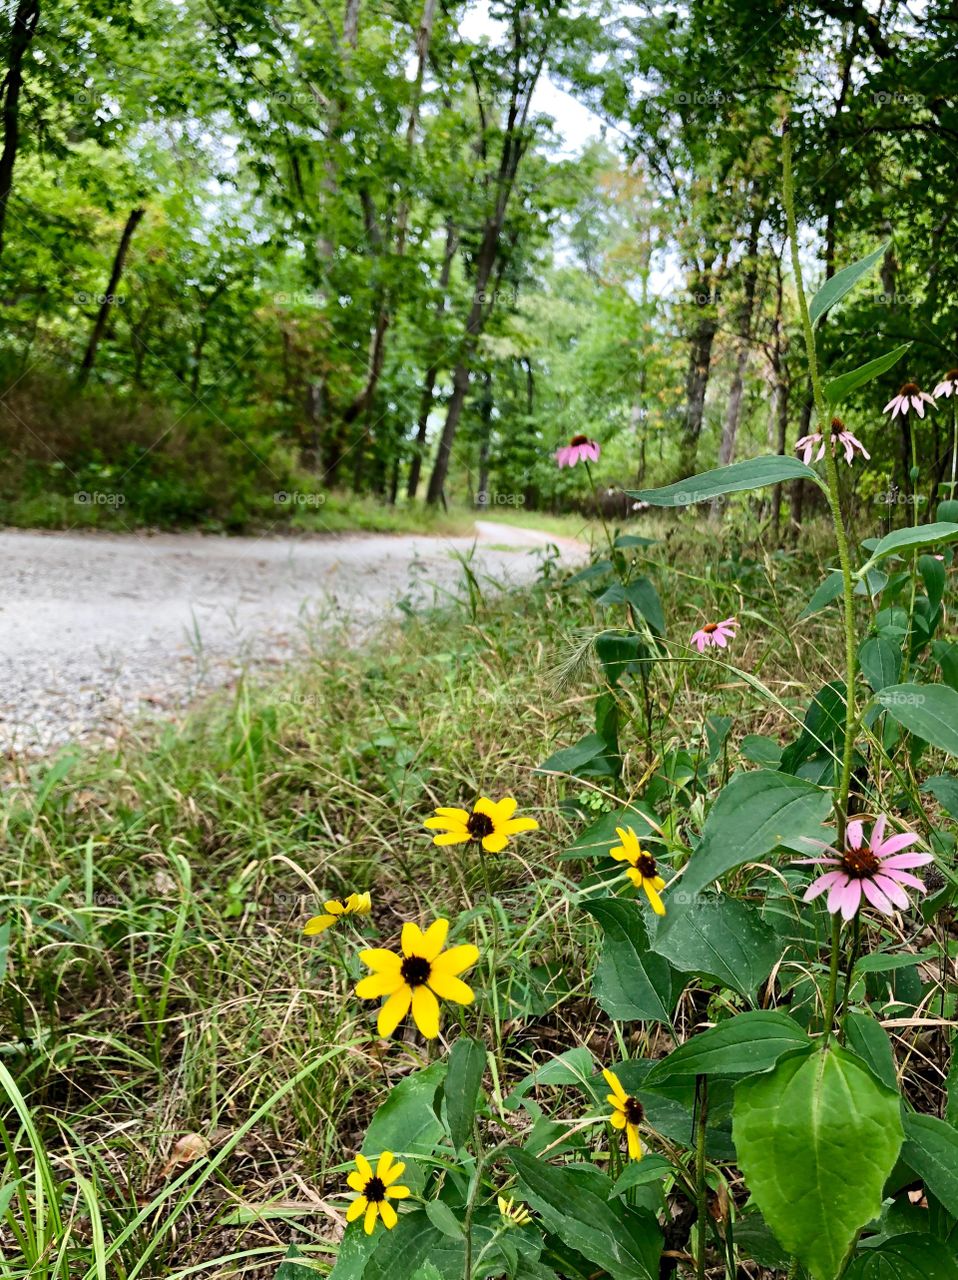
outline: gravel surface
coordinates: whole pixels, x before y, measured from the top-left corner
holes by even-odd
[[[189,534],[154,536],[0,531],[0,747],[7,756],[42,753],[76,740],[114,741],[132,721],[146,714],[170,715],[211,689],[234,682],[241,671],[283,664],[321,643],[323,631],[347,622],[357,638],[396,613],[400,604],[421,607],[460,592],[464,574],[456,556],[474,552],[472,570],[504,584],[533,579],[543,546],[558,541],[563,559],[575,562],[586,554],[582,544],[519,528],[478,521],[476,538],[376,535],[287,538],[230,538]]]

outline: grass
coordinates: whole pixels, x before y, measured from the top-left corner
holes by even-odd
[[[0,1277],[271,1277],[290,1239],[331,1265],[342,1221],[345,1167],[385,1090],[427,1059],[422,1040],[377,1041],[373,1007],[350,994],[361,970],[349,929],[306,940],[301,927],[327,897],[370,889],[374,913],[358,925],[363,938],[394,942],[402,920],[444,914],[480,943],[479,1000],[459,1015],[462,1027],[485,1028],[496,1066],[497,1097],[552,1055],[581,1044],[607,1059],[624,1033],[589,998],[597,930],[574,900],[589,864],[561,857],[588,814],[614,807],[610,786],[539,776],[535,764],[588,731],[594,679],[576,675],[575,650],[608,616],[585,592],[543,585],[506,596],[471,592],[468,604],[392,625],[364,652],[333,642],[274,684],[247,683],[199,708],[184,725],[151,730],[109,754],[76,753],[11,771],[0,814],[5,914],[10,928],[4,989],[0,1079],[13,1103],[4,1120],[10,1163]],[[653,681],[654,720],[648,734],[638,694],[622,737],[628,753],[620,795],[658,793],[660,810],[674,830],[698,830],[706,795],[737,760],[745,733],[791,737],[807,691],[836,674],[823,620],[794,623],[821,570],[809,551],[770,559],[732,535],[723,541],[676,524],[654,551],[648,570],[658,582],[678,648],[701,618],[738,612],[744,624],[736,660],[771,692],[764,705],[731,668],[700,660],[665,664]],[[467,851],[433,849],[421,824],[434,806],[509,793],[542,824],[486,869]],[[676,789],[674,764],[681,743],[704,742],[718,692],[736,725],[726,752]],[[575,1120],[574,1099],[558,1091],[537,1091],[550,1115]],[[632,1023],[628,1051],[658,1052],[658,1031]],[[678,1014],[680,1036],[701,1017],[693,995]],[[448,1006],[443,1032],[454,1037],[458,1017]],[[497,927],[484,907],[491,889]]]

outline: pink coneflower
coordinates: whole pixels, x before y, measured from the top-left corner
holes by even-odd
[[[934,397],[943,396],[949,399],[958,389],[958,369],[952,369],[945,374],[943,378],[935,387],[932,393]]]
[[[833,453],[839,448],[843,449],[846,462],[850,465],[857,449],[866,460],[870,460],[870,455],[864,446],[851,432],[846,429],[842,420],[836,417],[831,421],[831,436]],[[815,462],[821,461],[825,453],[824,439],[821,433],[813,433],[800,438],[796,443],[796,451],[801,454],[804,465],[809,465],[816,445],[820,446],[814,457]]]
[[[901,853],[920,838],[908,832],[884,838],[887,819],[883,814],[874,822],[869,843],[865,846],[863,824],[860,820],[850,821],[847,826],[845,851],[841,853],[829,846],[822,845],[831,856],[800,860],[807,864],[825,864],[835,868],[818,877],[806,890],[803,900],[810,902],[828,889],[827,910],[833,914],[840,911],[846,922],[859,910],[863,896],[880,911],[891,915],[896,908],[908,909],[910,902],[902,887],[906,885],[924,893],[927,886],[907,870],[933,861],[931,853]]]
[[[598,442],[584,435],[579,434],[572,437],[568,445],[560,447],[555,454],[555,458],[559,467],[567,466],[571,467],[581,461],[590,462],[598,462],[600,455],[600,447]]]
[[[698,648],[699,653],[704,652],[705,647],[710,646],[725,648],[729,640],[735,637],[737,625],[737,618],[733,616],[719,622],[707,623],[692,635],[690,643]]]
[[[897,396],[893,397],[884,408],[883,412],[891,411],[893,420],[898,414],[907,415],[910,409],[914,409],[920,418],[924,418],[924,404],[927,403],[936,408],[934,397],[922,391],[918,385],[913,382],[903,384]]]

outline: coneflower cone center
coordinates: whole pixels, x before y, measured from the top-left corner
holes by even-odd
[[[869,848],[865,847],[860,849],[847,849],[842,858],[842,868],[849,876],[860,879],[873,877],[880,869],[881,863],[879,857]]]
[[[401,974],[404,981],[409,987],[416,987],[424,984],[429,980],[431,969],[430,962],[423,957],[412,955],[404,957],[401,967]]]
[[[578,434],[573,436],[570,442],[570,446],[580,446],[589,443],[589,436]]]
[[[909,382],[902,385],[899,395],[911,395],[918,394],[920,390],[919,386],[913,382]]]
[[[626,1099],[623,1109],[628,1124],[635,1125],[640,1124],[644,1118],[644,1109],[641,1103],[634,1097],[630,1096]]]
[[[635,864],[636,868],[645,879],[654,879],[657,874],[657,869],[655,861],[649,854],[643,852],[639,856]]]
[[[365,1185],[363,1193],[368,1202],[375,1203],[382,1202],[386,1197],[386,1188],[382,1179],[377,1176],[372,1176]]]
[[[958,369],[952,369],[947,372],[943,381],[950,382],[954,382],[958,381]]]
[[[467,823],[467,829],[471,837],[476,840],[480,840],[492,834],[494,830],[493,820],[485,813],[474,812],[470,816]]]
[[[715,632],[718,628],[719,624],[717,623],[708,623],[703,626],[702,630],[707,634],[711,634]]]

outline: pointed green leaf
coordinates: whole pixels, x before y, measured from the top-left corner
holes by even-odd
[[[611,897],[582,902],[581,906],[599,923],[604,935],[600,958],[594,976],[593,994],[600,1006],[610,1017],[620,1020],[645,1020],[668,1022],[671,1009],[672,974],[668,962],[651,949],[641,907],[635,901]]]
[[[899,677],[902,663],[902,646],[886,635],[875,635],[864,639],[859,652],[859,661],[862,673],[872,690],[877,693],[896,682]]]
[[[850,291],[863,276],[873,269],[883,256],[891,241],[886,241],[870,254],[839,271],[826,282],[813,298],[809,306],[809,316],[814,327],[829,309]]]
[[[456,1150],[464,1146],[472,1133],[474,1117],[486,1063],[486,1050],[480,1042],[467,1036],[461,1036],[455,1043],[449,1055],[444,1090],[445,1111],[450,1137]]]
[[[833,407],[837,405],[854,391],[885,372],[892,367],[911,346],[911,342],[906,342],[893,350],[829,381],[825,386],[824,391],[826,402]]]
[[[902,726],[932,746],[953,755],[958,755],[958,691],[944,685],[901,684],[888,687],[876,695],[876,701]]]
[[[958,1256],[949,1245],[926,1234],[913,1233],[888,1240],[873,1248],[860,1249],[844,1273],[843,1280],[953,1280],[958,1273]]]
[[[871,550],[870,560],[855,575],[860,578],[872,566],[891,555],[903,555],[920,547],[946,543],[958,538],[958,523],[944,522],[928,524],[896,530],[886,535],[877,542]]]
[[[904,1118],[905,1142],[902,1152],[903,1159],[953,1217],[958,1217],[958,1129],[934,1116],[908,1113]]]
[[[654,949],[663,956],[680,972],[706,975],[745,996],[752,995],[780,957],[782,949],[774,929],[764,921],[758,909],[727,895],[697,895],[688,907],[670,906],[668,925],[653,941]],[[681,888],[670,902],[685,897]]]
[[[818,612],[843,595],[843,576],[840,570],[832,570],[815,591],[802,612],[799,616],[800,621]]]
[[[800,778],[770,769],[736,773],[717,798],[708,815],[699,846],[694,852],[679,885],[686,894],[695,895],[731,869],[763,857],[786,841],[801,836],[817,836],[831,806],[830,792]]]
[[[656,1064],[646,1078],[646,1084],[651,1088],[663,1081],[704,1075],[727,1076],[747,1075],[766,1071],[784,1055],[809,1045],[809,1039],[804,1030],[789,1015],[773,1010],[760,1010],[741,1013],[689,1039]]]
[[[780,1243],[800,1260],[815,1280],[835,1280],[859,1229],[880,1215],[883,1187],[896,1162],[903,1140],[899,1094],[883,1085],[849,1052],[836,1045],[782,1058],[770,1073],[748,1077],[736,1087],[733,1111],[733,1137],[743,1173],[754,1200]]]
[[[798,460],[784,455],[770,455],[747,460],[697,475],[661,488],[630,492],[629,496],[662,507],[683,507],[707,501],[729,493],[754,489],[780,482],[804,478],[820,484],[817,473]]]

